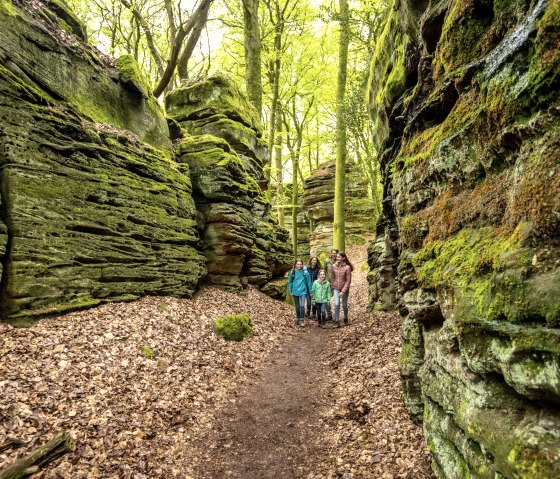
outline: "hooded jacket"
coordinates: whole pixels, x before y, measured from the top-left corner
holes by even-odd
[[[307,270],[299,270],[294,268],[289,272],[288,281],[288,289],[290,293],[294,296],[303,296],[311,293],[312,287],[310,276]]]
[[[317,279],[313,284],[312,299],[317,303],[327,303],[330,301],[331,293],[331,289],[329,281],[325,279],[324,283]]]

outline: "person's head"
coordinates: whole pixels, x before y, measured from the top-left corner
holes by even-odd
[[[303,261],[300,259],[296,259],[294,263],[294,269],[302,269],[303,267]]]
[[[326,278],[326,271],[323,269],[322,268],[319,272],[318,277],[321,282],[324,282]]]
[[[352,271],[353,269],[353,267],[348,258],[345,252],[341,251],[337,253],[337,262],[348,264],[350,267]]]
[[[332,249],[331,252],[331,257],[334,261],[335,260],[337,259],[338,249]]]
[[[317,256],[312,256],[309,261],[308,266],[310,268],[314,269],[321,266],[319,260]]]

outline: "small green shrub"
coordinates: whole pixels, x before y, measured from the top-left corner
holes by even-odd
[[[214,323],[214,331],[220,336],[229,341],[242,341],[245,337],[253,336],[253,329],[251,319],[248,314],[233,314],[215,318]]]

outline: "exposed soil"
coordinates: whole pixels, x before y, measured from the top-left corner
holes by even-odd
[[[254,375],[254,381],[241,391],[234,406],[219,415],[212,431],[200,441],[209,448],[196,468],[195,477],[202,479],[212,479],[226,477],[252,479],[273,479],[305,477],[315,469],[315,461],[324,459],[325,448],[320,439],[329,432],[322,420],[321,411],[325,401],[326,385],[321,380],[325,370],[324,357],[328,348],[327,337],[332,332],[312,326],[284,345],[283,349],[273,354],[262,371]]]

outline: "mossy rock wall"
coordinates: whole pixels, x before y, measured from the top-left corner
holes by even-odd
[[[193,185],[193,195],[199,214],[199,229],[208,263],[208,283],[232,290],[238,290],[249,283],[258,286],[266,292],[274,290],[264,286],[275,278],[282,277],[291,265],[292,255],[287,231],[279,227],[270,214],[270,205],[262,191],[266,183],[263,168],[269,158],[257,114],[232,80],[220,74],[193,85],[173,91],[166,99],[167,110],[172,120],[176,137],[181,138],[177,151],[178,161],[189,166]]]
[[[335,161],[328,161],[320,165],[304,182],[303,207],[310,221],[311,229],[308,236],[310,255],[330,254],[333,244],[334,195],[335,179]],[[367,181],[355,164],[348,164],[346,170],[345,203],[345,235],[347,245],[363,244],[367,235],[375,229],[374,207],[373,200],[367,195]]]
[[[195,249],[199,242],[188,167],[174,163],[162,113],[153,98],[144,98],[123,84],[114,69],[103,64],[79,35],[75,36],[69,25],[38,1],[31,13],[12,2],[1,2],[0,9],[0,254],[1,261],[0,306],[2,319],[22,321],[26,318],[94,305],[104,301],[132,299],[144,294],[191,295],[205,271],[205,257]]]
[[[371,308],[398,309],[403,317],[401,364],[405,406],[423,423],[437,478],[560,478],[560,174],[560,0],[470,1],[445,0],[418,2],[396,1],[387,20],[388,27],[373,59],[369,96],[372,113],[386,126],[377,130],[384,181],[383,215],[377,226],[377,241],[369,246]],[[405,80],[391,85],[390,76],[377,76],[391,56],[391,68],[405,71]]]

